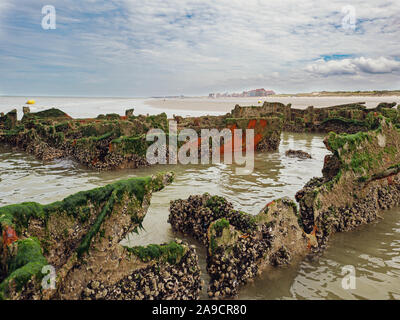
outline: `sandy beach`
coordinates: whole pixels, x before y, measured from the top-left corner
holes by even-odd
[[[400,96],[346,96],[316,97],[290,97],[273,96],[269,97],[239,98],[240,97],[230,98],[224,98],[212,99],[207,97],[179,98],[169,98],[163,99],[161,98],[145,100],[145,104],[154,108],[165,110],[179,110],[181,114],[185,110],[193,110],[207,114],[207,112],[222,112],[220,113],[230,112],[237,103],[242,106],[255,105],[261,105],[265,101],[273,102],[274,101],[280,102],[286,104],[291,103],[293,107],[301,109],[307,108],[308,106],[323,107],[332,106],[342,104],[358,102],[365,102],[368,108],[376,107],[381,102],[395,102],[400,103]]]

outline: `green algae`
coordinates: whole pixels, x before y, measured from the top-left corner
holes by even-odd
[[[89,138],[93,141],[100,141],[105,140],[109,138],[114,135],[114,132],[112,131],[109,132],[99,136],[92,136]]]
[[[238,236],[243,233],[241,230],[237,230],[236,228],[232,229],[230,228],[230,224],[228,220],[224,218],[222,218],[215,221],[210,225],[209,232],[209,240],[210,240],[208,249],[210,254],[213,255],[217,252],[218,248],[223,247],[224,255],[229,254],[237,244]]]
[[[213,213],[214,219],[218,219],[221,218],[231,224],[245,233],[249,233],[253,231],[257,228],[257,223],[256,216],[247,213],[242,211],[238,211],[231,209],[227,201],[224,197],[218,196],[215,195],[209,198],[206,203],[205,206],[210,209]],[[219,224],[223,224],[225,222],[219,222]],[[205,195],[209,195],[206,192]]]
[[[111,137],[109,136],[119,137],[121,134],[121,125],[125,122],[121,120],[119,121],[106,121],[94,122],[86,123],[80,126],[78,132],[82,137],[97,140],[95,139],[101,140],[105,137],[102,136]]]
[[[110,186],[102,187],[109,189],[100,191],[106,191],[107,196],[107,200],[103,208],[91,228],[85,236],[80,244],[77,249],[78,257],[82,256],[84,252],[88,251],[92,240],[99,231],[102,224],[106,216],[108,216],[112,211],[116,203],[120,202],[122,198],[124,193],[131,195],[135,195],[137,200],[139,201],[139,205],[141,206],[143,201],[144,195],[147,190],[147,187],[151,181],[151,177],[147,177],[143,178],[132,178],[134,179],[120,181],[112,185],[111,184],[112,188],[106,188]],[[93,189],[98,191],[103,188]]]
[[[25,202],[25,203],[10,205],[0,208],[0,229],[9,226],[14,227],[19,235],[22,231],[22,229],[28,227],[29,221],[33,218],[39,219],[44,221],[48,219],[48,213],[43,205],[37,203],[31,202]]]
[[[210,243],[210,251],[213,256],[216,251],[218,247],[218,245],[217,241],[214,236],[211,236]]]
[[[36,118],[40,119],[53,118],[69,118],[67,114],[59,109],[55,108],[50,108],[52,109],[49,109],[41,111],[34,113],[29,113],[25,115],[24,114],[23,120],[26,119]]]
[[[382,132],[382,122],[386,123],[386,118],[373,116],[380,121],[376,129],[365,132],[358,132],[354,134],[338,134],[330,132],[327,138],[327,147],[338,157],[341,164],[341,168],[336,176],[333,180],[333,182],[337,182],[340,178],[342,170],[351,170],[355,173],[364,175],[358,179],[361,183],[369,179],[368,171],[369,172],[378,168],[382,165],[384,155],[388,155],[391,160],[394,161],[397,153],[397,148],[392,145],[387,145],[381,148],[372,152],[370,150],[360,147],[366,142],[371,143],[373,139],[376,139],[376,135]],[[347,163],[345,163],[346,154],[350,155]]]
[[[102,208],[94,223],[81,242],[77,249],[78,256],[81,256],[89,247],[92,239],[98,232],[106,216],[112,212],[115,204],[119,203],[126,193],[130,196],[134,195],[138,201],[137,205],[141,207],[145,194],[153,188],[158,190],[163,187],[160,174],[154,181],[149,177],[139,177],[121,181],[98,188],[87,191],[82,191],[68,197],[61,201],[46,205],[42,205],[37,203],[32,202],[6,206],[0,208],[0,229],[9,226],[13,227],[19,235],[25,227],[27,228],[31,219],[38,219],[46,224],[50,215],[65,212],[69,215],[82,221],[87,221],[89,213],[84,207],[90,203]]]
[[[321,124],[324,124],[330,122],[338,122],[343,123],[348,125],[352,125],[369,128],[369,124],[367,122],[356,119],[347,118],[338,116],[339,117],[328,118],[324,120],[323,120]]]
[[[212,227],[216,232],[217,234],[221,233],[224,228],[229,228],[230,224],[229,225],[229,221],[224,218],[217,220],[213,225],[212,223]]]
[[[354,172],[364,174],[362,173],[367,172],[374,169],[378,166],[379,166],[382,160],[382,155],[381,153],[373,154],[367,151],[362,151],[364,152],[355,152],[352,156],[350,162],[350,166],[351,168]]]
[[[136,256],[143,262],[149,262],[154,260],[159,261],[167,262],[170,264],[174,264],[178,263],[184,255],[186,250],[184,246],[179,244],[174,241],[169,242],[171,243],[159,245],[155,244],[151,244],[146,246],[125,247],[127,251]]]
[[[13,128],[9,130],[5,130],[3,131],[3,135],[8,137],[11,136],[15,136],[24,131],[25,127],[22,125],[18,125]]]
[[[17,249],[16,255],[11,257],[8,262],[8,275],[0,285],[0,299],[6,299],[9,293],[10,287],[15,286],[16,291],[20,291],[28,281],[35,277],[40,280],[43,276],[41,272],[44,265],[47,265],[47,260],[43,255],[39,240],[33,237],[19,240],[14,243]]]
[[[304,118],[300,117],[296,117],[295,119],[295,123],[301,125],[303,125],[304,127],[305,122]]]
[[[14,129],[17,124],[17,113],[16,109],[15,109],[2,116],[0,116],[0,130],[2,126],[4,130],[10,130]]]
[[[272,215],[277,214],[277,210],[271,213],[270,210],[272,206],[281,204],[285,206],[290,207],[293,211],[293,215],[298,219],[300,218],[298,208],[296,203],[288,198],[280,198],[274,200],[269,204],[258,214],[254,216],[253,216],[255,221],[258,225],[265,224],[265,223],[269,224],[271,223],[271,219],[273,219]]]
[[[146,140],[148,129],[159,128],[168,131],[168,119],[165,113],[149,116],[129,116],[121,117],[115,113],[104,116],[100,116],[96,119],[73,119],[61,110],[53,108],[36,113],[26,113],[21,121],[17,121],[16,115],[8,114],[0,117],[0,138],[1,142],[14,144],[26,149],[33,144],[39,145],[45,143],[50,147],[55,149],[64,156],[71,155],[86,166],[104,169],[119,165],[123,160],[134,161],[131,156],[145,157],[147,150],[151,143]],[[39,157],[43,154],[35,148],[28,149]],[[117,163],[113,161],[113,154],[122,161]],[[112,145],[106,146],[105,143],[112,141]],[[42,145],[41,151],[47,146]],[[102,165],[96,165],[98,161]],[[21,131],[25,134],[20,135]],[[111,157],[107,157],[110,153]]]
[[[220,242],[226,240],[228,234],[229,235],[230,234],[229,227],[230,229],[230,224],[228,220],[224,218],[221,218],[212,223],[210,227],[211,231],[210,240],[210,248],[211,254],[215,253],[218,247]],[[224,232],[225,228],[228,231]]]
[[[337,134],[333,132],[330,132],[327,138],[328,145],[329,149],[339,156],[339,150],[347,152],[354,151],[362,142],[366,140],[371,141],[371,135],[366,132],[358,132],[354,134]]]
[[[11,273],[31,262],[37,261],[40,262],[45,263],[47,262],[43,255],[41,248],[40,243],[38,239],[34,237],[28,238],[17,240],[15,243],[17,247],[17,254],[11,258],[8,264],[8,269],[10,273]]]
[[[231,225],[232,225],[242,232],[245,233],[250,233],[256,230],[257,228],[257,216],[241,211],[231,211],[230,215],[227,216]]]
[[[399,119],[399,114],[397,109],[387,108],[380,108],[380,110],[379,110],[382,114],[385,117],[389,119],[394,123],[397,123]]]
[[[227,201],[224,197],[218,196],[212,196],[211,198],[207,200],[206,207],[210,208],[210,209],[214,214],[216,217],[220,217],[221,216],[225,213],[224,210],[225,209],[227,205]]]
[[[166,113],[160,113],[162,114],[154,115],[150,115],[146,117],[146,120],[149,121],[152,128],[156,128],[164,130],[166,133],[168,130],[168,122]]]
[[[102,225],[108,215],[114,213],[116,204],[124,204],[128,201],[126,213],[131,214],[131,220],[137,224],[136,229],[141,226],[142,217],[140,209],[147,194],[161,189],[173,179],[174,175],[161,173],[154,177],[143,177],[124,180],[99,188],[87,191],[83,191],[68,197],[61,201],[46,205],[41,205],[37,203],[27,203],[8,206],[0,208],[0,230],[7,225],[15,228],[20,236],[25,235],[25,229],[33,217],[47,223],[51,223],[51,228],[54,229],[54,223],[58,225],[57,214],[62,220],[65,214],[75,217],[82,225],[88,221],[92,213],[101,210],[97,215],[94,222],[79,243],[74,246],[78,257],[88,250],[94,237],[98,234],[100,239],[106,238],[106,230]],[[49,253],[50,234],[46,230],[40,241],[35,237],[19,239],[4,249],[14,253],[6,262],[5,268],[2,272],[2,281],[0,285],[0,299],[7,299],[13,291],[21,291],[29,280],[34,279],[34,284],[36,288],[43,276],[41,272],[43,266],[47,265],[47,261],[43,255],[43,251]],[[162,260],[171,264],[179,262],[186,251],[186,247],[173,243],[158,248],[150,246],[144,250],[136,248],[138,253],[143,259],[152,258]],[[66,227],[61,223],[58,234],[68,239],[69,233]],[[55,214],[57,219],[48,219]],[[82,227],[87,231],[87,225]]]
[[[120,115],[116,113],[112,113],[104,115],[100,115],[96,118],[99,119],[116,120],[118,120],[120,119]]]
[[[340,134],[330,133],[325,141],[329,150],[333,151],[339,162],[338,173],[330,180],[314,188],[314,195],[308,192],[312,199],[307,205],[307,207],[313,207],[314,210],[321,211],[327,204],[322,202],[318,196],[320,190],[325,196],[327,192],[331,192],[336,184],[339,191],[343,187],[349,189],[349,184],[353,186],[353,191],[351,191],[343,202],[347,207],[351,207],[351,204],[359,199],[358,191],[360,186],[358,184],[365,184],[377,179],[381,179],[394,174],[398,174],[399,170],[396,163],[399,161],[397,149],[398,140],[400,135],[399,131],[390,120],[381,115],[370,113],[378,122],[374,129],[367,132],[359,132],[355,134]],[[325,213],[324,219],[329,219],[333,215]],[[306,204],[305,200],[302,201]]]
[[[113,140],[110,142],[118,146],[118,150],[121,150],[123,154],[136,154],[140,156],[145,156],[148,148],[152,142],[150,142],[146,141],[146,136],[147,135],[143,134],[142,135],[131,137],[124,136]]]
[[[56,132],[65,132],[70,129],[71,129],[70,122],[66,121],[63,122],[55,124],[55,128]]]

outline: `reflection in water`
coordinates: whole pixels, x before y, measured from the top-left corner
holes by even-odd
[[[0,205],[29,201],[45,203],[56,201],[76,192],[104,185],[119,179],[148,175],[158,171],[174,170],[177,176],[175,182],[162,191],[154,194],[150,208],[143,224],[145,230],[139,235],[131,234],[123,243],[133,245],[165,242],[181,236],[173,233],[167,221],[169,201],[207,192],[227,197],[236,208],[256,215],[270,200],[285,196],[293,198],[295,194],[310,178],[321,175],[324,156],[328,153],[323,144],[323,136],[318,135],[283,133],[279,152],[256,154],[254,172],[250,175],[239,176],[235,174],[235,165],[219,164],[215,165],[157,166],[132,170],[101,172],[88,170],[72,161],[64,160],[44,164],[30,156],[22,153],[12,153],[8,150],[0,150]],[[400,216],[396,210],[384,213],[385,219],[352,232],[334,235],[324,256],[317,261],[304,261],[297,265],[265,272],[253,282],[245,286],[240,292],[239,298],[246,299],[363,299],[375,298],[379,299],[400,298],[400,240],[397,240],[400,230]],[[347,291],[341,288],[341,268],[346,265],[353,265],[356,269],[357,289]],[[301,149],[311,154],[313,158],[304,160],[285,157],[284,152],[289,149]],[[203,274],[203,279],[208,282],[205,265],[206,250],[190,239],[185,239],[197,247]]]

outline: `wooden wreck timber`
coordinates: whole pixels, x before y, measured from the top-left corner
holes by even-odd
[[[323,171],[323,177],[311,179],[296,195],[296,199],[299,203],[299,210],[294,202],[288,199],[279,199],[271,202],[257,215],[253,216],[233,209],[232,205],[223,198],[206,194],[202,196],[191,196],[186,200],[171,201],[169,222],[174,230],[192,236],[203,243],[207,248],[207,268],[211,278],[209,286],[209,297],[236,296],[239,285],[256,276],[260,266],[276,266],[283,265],[309,254],[313,256],[322,252],[330,236],[336,232],[347,231],[377,219],[379,211],[400,205],[400,131],[391,120],[375,113],[371,126],[377,129],[353,134],[336,134],[332,132],[325,139],[326,146],[334,154],[326,156]]]
[[[291,107],[291,104],[286,105],[278,102],[264,102],[263,106],[258,106],[242,107],[237,104],[231,113],[232,118],[265,117],[270,116],[279,117],[283,123],[283,131],[292,132],[322,132],[326,133],[333,131],[337,133],[355,133],[361,131],[367,131],[374,128],[370,127],[374,122],[374,118],[378,113],[388,118],[395,124],[400,125],[400,113],[395,103],[381,103],[375,108],[366,108],[363,102],[326,107],[317,108],[310,106],[305,109],[296,109]]]
[[[236,150],[232,147],[234,143],[232,139],[224,140],[220,148],[220,152],[223,153],[226,148],[233,148],[230,150],[241,151],[246,149],[246,129],[254,129],[254,148],[258,151],[274,151],[278,149],[280,141],[280,137],[282,130],[282,122],[281,118],[272,115],[262,116],[253,116],[233,117],[232,112],[221,116],[212,116],[190,117],[184,118],[176,115],[174,118],[178,125],[178,130],[187,129],[194,129],[200,136],[203,129],[216,129],[220,131],[226,128],[230,130],[232,134],[232,138],[235,138],[235,130],[239,130],[243,132],[240,143],[240,150]],[[198,146],[200,147],[201,141],[201,137],[198,142]]]
[[[129,233],[139,229],[149,206],[152,192],[160,190],[172,182],[173,174],[166,173],[149,177],[124,180],[99,188],[75,194],[61,201],[46,205],[35,203],[26,203],[0,207],[0,230],[2,235],[0,246],[0,298],[5,299],[197,299],[200,291],[200,271],[196,255],[193,248],[180,241],[167,244],[132,248],[124,247],[119,244]],[[54,267],[56,272],[56,289],[47,289],[42,287],[43,267],[49,265]]]
[[[150,116],[134,115],[132,110],[127,110],[125,116],[115,114],[101,115],[93,119],[73,119],[61,110],[53,109],[32,113],[25,106],[23,119],[18,122],[16,109],[0,117],[0,144],[6,144],[23,149],[43,160],[69,157],[88,167],[103,170],[119,168],[133,168],[149,165],[146,159],[146,153],[152,142],[145,138],[150,129],[160,129],[168,135],[170,130],[166,113]],[[382,115],[389,119],[396,125],[400,125],[399,112],[394,103],[381,103],[376,108],[368,109],[361,103],[351,104],[322,108],[309,107],[304,110],[291,108],[290,104],[286,105],[275,102],[266,102],[261,106],[240,107],[238,104],[229,114],[219,116],[183,117],[175,116],[173,120],[177,121],[178,133],[184,129],[194,129],[200,136],[203,129],[218,130],[229,129],[232,133],[232,137],[236,137],[235,130],[240,128],[243,132],[240,150],[233,148],[233,139],[224,139],[219,151],[222,154],[229,146],[233,152],[246,150],[246,129],[254,129],[254,148],[259,151],[274,151],[279,148],[281,131],[308,132],[322,132],[351,133],[372,130],[376,115]],[[196,145],[200,149],[202,141],[200,137]]]
[[[147,141],[146,136],[150,129],[161,129],[165,134],[169,135],[168,119],[165,113],[149,116],[141,115],[137,116],[133,115],[133,110],[127,110],[125,116],[120,116],[116,114],[101,115],[93,119],[73,119],[61,110],[57,109],[51,109],[31,114],[25,107],[23,119],[18,122],[16,109],[0,117],[0,144],[6,144],[23,149],[43,160],[50,160],[69,157],[88,167],[103,170],[118,168],[134,168],[149,165],[146,159],[146,152],[153,141]],[[254,146],[257,150],[268,151],[278,149],[282,125],[280,118],[272,116],[252,118],[233,118],[228,114],[221,116],[206,116],[194,118],[184,118],[176,117],[178,124],[178,133],[184,129],[194,129],[200,134],[202,129],[214,129],[221,130],[227,127],[234,134],[235,129],[255,129]],[[234,141],[224,141],[219,151],[223,152],[227,145],[232,145]],[[242,149],[246,148],[246,138],[244,134],[241,141]],[[200,138],[198,144],[199,149],[202,141]]]
[[[389,119],[378,116],[379,124],[375,130],[346,135],[338,135],[332,132],[325,139],[326,147],[334,154],[326,156],[323,171],[323,177],[313,179],[307,183],[303,189],[296,194],[296,198],[300,205],[300,213],[305,232],[315,229],[319,247],[323,247],[330,235],[336,232],[351,230],[362,224],[368,223],[376,219],[379,211],[400,205],[400,155],[398,151],[400,147],[400,132]]]
[[[310,159],[313,157],[310,154],[301,150],[294,150],[290,149],[285,152],[285,156],[295,158],[306,159]]]
[[[94,119],[73,119],[60,110],[55,108],[35,113],[31,113],[26,110],[21,121],[16,121],[16,110],[0,118],[0,143],[7,144],[21,148],[41,159],[46,160],[69,157],[90,168],[101,169],[121,168],[128,167],[133,168],[148,164],[145,157],[147,148],[151,143],[146,140],[146,134],[152,127],[168,131],[168,125],[167,118],[165,113],[153,116],[132,116],[132,110],[126,110],[126,116],[120,116],[116,114],[101,115]]]

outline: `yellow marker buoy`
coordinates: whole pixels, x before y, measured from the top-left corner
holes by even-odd
[[[258,104],[259,104],[263,101],[261,101],[259,99]]]
[[[25,103],[27,104],[31,104],[29,105],[34,104],[35,104],[35,100],[29,100]]]

